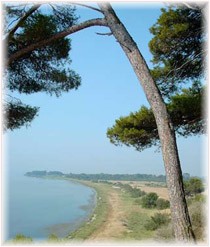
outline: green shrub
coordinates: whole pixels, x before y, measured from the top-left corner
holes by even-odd
[[[48,241],[51,242],[58,242],[59,240],[60,239],[56,236],[58,235],[52,234],[50,234],[48,238]]]
[[[158,227],[158,225],[151,219],[149,220],[148,220],[144,226],[146,230],[152,230],[153,231],[157,229]]]
[[[191,196],[197,194],[198,194],[204,191],[204,187],[201,179],[197,178],[192,178],[189,180],[184,182],[184,185],[185,193],[187,196]]]
[[[170,202],[167,200],[161,199],[163,198],[158,198],[156,202],[156,205],[157,209],[161,210],[164,209],[171,207],[170,206]]]
[[[119,183],[121,184],[117,184],[127,192],[130,193],[131,197],[136,198],[146,195],[146,193],[140,189],[136,188],[133,188],[131,185],[127,184],[123,184]]]
[[[156,213],[155,215],[150,218],[144,226],[145,226],[145,229],[150,230],[155,230],[162,226],[163,225],[167,225],[170,221],[169,215],[167,214]]]
[[[141,204],[143,208],[154,208],[156,207],[156,203],[158,198],[158,195],[155,193],[150,193],[146,194],[146,195],[142,197]]]
[[[137,198],[138,197],[144,196],[146,193],[145,192],[140,190],[141,189],[136,188],[132,188],[130,191],[131,197]]]
[[[13,242],[16,243],[25,243],[23,244],[28,243],[32,243],[33,242],[32,238],[24,236],[23,234],[18,234],[14,237],[16,238],[13,238]]]

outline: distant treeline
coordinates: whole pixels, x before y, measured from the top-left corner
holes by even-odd
[[[48,171],[31,171],[33,172],[28,172],[24,175],[26,176],[37,177],[52,176],[61,176],[66,175],[61,172],[57,171],[52,171],[46,172]]]
[[[93,181],[100,180],[111,180],[130,181],[149,181],[164,182],[166,181],[166,177],[164,175],[160,175],[156,176],[157,175],[139,174],[107,174],[103,173],[97,174],[84,174],[86,173],[75,174],[73,173],[65,174],[59,171],[48,171],[50,172],[44,171],[31,171],[33,172],[28,172],[24,175],[34,177],[54,176],[61,176],[63,177],[76,179],[83,180],[89,180]]]
[[[97,174],[87,174],[83,173],[77,174],[71,173],[65,174],[59,171],[48,171],[50,172],[44,171],[31,171],[33,172],[28,172],[24,175],[34,177],[54,176],[59,176],[63,177],[76,179],[81,180],[98,181],[105,180],[109,180],[128,181],[149,181],[162,182],[166,182],[166,178],[164,175],[160,175],[142,174],[107,174],[103,173]],[[183,176],[184,180],[189,180],[190,178],[190,174],[184,172]]]
[[[166,177],[163,175],[155,176],[157,175],[139,174],[106,174],[102,173],[98,174],[88,174],[80,173],[82,174],[77,174],[69,173],[71,174],[67,174],[66,177],[70,178],[86,180],[109,180],[128,181],[149,181],[164,182],[166,181]]]

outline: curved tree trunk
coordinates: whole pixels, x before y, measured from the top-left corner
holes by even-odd
[[[182,174],[178,153],[174,129],[170,117],[167,112],[166,106],[158,89],[158,88],[151,75],[148,67],[136,44],[116,15],[114,11],[109,3],[98,3],[98,4],[104,15],[108,25],[114,36],[121,46],[129,60],[142,86],[153,111],[156,120],[162,151],[166,174],[170,203],[172,221],[175,235],[177,241],[186,242],[194,242],[195,238],[193,233],[185,197],[183,185]]]

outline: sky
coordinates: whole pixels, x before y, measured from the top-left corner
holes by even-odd
[[[82,84],[78,90],[65,93],[59,98],[41,93],[26,96],[22,94],[18,96],[24,103],[40,107],[39,116],[32,122],[30,127],[9,131],[4,135],[5,149],[5,169],[14,174],[19,173],[23,174],[28,171],[37,170],[57,170],[67,173],[139,173],[160,175],[165,173],[161,152],[154,148],[150,148],[140,152],[131,147],[119,147],[112,145],[106,135],[107,128],[113,126],[116,120],[121,116],[125,116],[132,112],[138,111],[142,105],[149,106],[142,89],[127,58],[113,36],[100,36],[95,32],[108,32],[108,28],[92,27],[71,35],[72,45],[70,56],[72,61],[71,66],[82,78]],[[150,67],[152,66],[150,61],[152,57],[148,47],[148,43],[152,37],[148,29],[154,24],[161,13],[160,8],[165,5],[151,3],[147,4],[136,3],[127,5],[112,4],[115,11],[135,41]],[[183,172],[189,173],[193,176],[204,176],[206,172],[207,154],[206,150],[207,138],[203,137],[177,138],[178,148]],[[88,9],[78,8],[77,13],[82,21],[92,18],[101,17],[100,13]]]

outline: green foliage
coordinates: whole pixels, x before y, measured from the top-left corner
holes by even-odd
[[[68,178],[70,178],[82,180],[94,181],[95,182],[111,183],[113,182],[109,182],[110,180],[127,181],[150,181],[165,182],[165,178],[166,179],[164,175],[159,175],[159,176],[147,174],[106,174],[102,173],[98,174],[84,174],[86,173],[74,174],[75,173],[64,174],[60,172],[57,171],[55,175],[60,176],[64,176]],[[37,171],[33,171],[31,172],[27,172],[26,175],[37,177]],[[50,171],[45,173],[47,174],[45,175],[53,175],[51,174],[52,172]],[[130,185],[122,185],[122,184],[119,186],[128,186],[132,188]]]
[[[153,231],[161,227],[162,225],[166,225],[170,222],[170,218],[168,214],[165,214],[157,213],[153,216],[151,216],[150,220],[148,220],[146,224],[143,226],[148,230],[153,230]]]
[[[13,101],[7,103],[7,106],[4,107],[4,130],[8,129],[13,130],[21,127],[24,125],[28,126],[30,123],[35,117],[37,115],[38,111],[39,108],[30,106],[22,103],[23,102],[17,101],[15,102]]]
[[[127,146],[133,146],[136,150],[141,151],[154,145],[159,145],[159,138],[158,134],[157,127],[154,116],[151,109],[144,106],[142,106],[138,112],[132,113],[128,116],[122,117],[115,121],[115,125],[107,130],[107,136],[110,140],[110,142],[116,145],[120,145],[123,144]],[[206,121],[202,113],[202,107],[204,95],[204,88],[198,83],[194,83],[192,87],[188,89],[183,89],[182,93],[172,96],[170,101],[167,105],[167,108],[171,117],[175,130],[179,135],[184,136],[203,134],[205,131]]]
[[[76,89],[80,86],[81,80],[80,76],[70,69],[71,61],[69,57],[69,53],[71,49],[71,40],[68,38],[62,38],[54,41],[50,44],[29,52],[19,59],[14,61],[7,67],[5,72],[7,81],[6,83],[6,87],[9,91],[28,94],[44,92],[50,95],[60,96],[64,92],[68,92],[72,89]],[[25,20],[21,22],[19,28],[13,33],[7,28],[5,28],[5,35],[7,35],[7,52],[8,58],[16,53],[20,52],[29,46],[51,37],[57,33],[75,24],[77,19],[74,13],[74,8],[64,5],[60,6],[46,5],[43,10],[42,6],[38,8],[28,16]],[[19,128],[23,125],[27,124],[32,121],[37,114],[38,108],[33,108],[22,104],[21,107],[22,114],[15,114],[10,114],[12,104],[5,102],[6,116],[13,116],[7,120],[6,128],[10,129]],[[14,19],[18,21],[26,13],[30,10],[31,5],[6,6],[5,15],[4,17],[7,21],[9,28],[14,27]],[[13,106],[12,110],[19,110],[20,105]],[[46,12],[46,8],[48,8],[48,12]],[[14,117],[18,115],[18,119]]]
[[[58,171],[51,171],[47,172],[47,175],[50,176],[63,176],[64,174],[62,172]]]
[[[198,83],[194,83],[192,87],[188,89],[184,89],[182,90],[182,94],[177,94],[171,97],[171,101],[168,105],[167,107],[170,114],[177,133],[183,136],[187,136],[195,134],[202,134],[205,132],[206,126],[206,120],[204,115],[203,117],[203,105],[204,93],[205,89]]]
[[[23,244],[29,244],[33,242],[32,238],[24,236],[23,234],[18,234],[14,237],[16,238],[13,238],[12,242],[20,244],[22,243]]]
[[[130,194],[131,197],[136,198],[144,196],[146,193],[140,189],[134,187],[134,189],[131,185],[127,184],[120,184],[120,187]]]
[[[131,197],[135,198],[143,196],[146,194],[145,192],[137,188],[134,188],[130,191]]]
[[[155,208],[157,204],[156,205],[158,197],[158,195],[157,194],[152,192],[153,193],[149,193],[142,197],[141,204],[143,208]]]
[[[120,145],[122,143],[128,146],[133,146],[137,149],[139,150],[143,147],[144,148],[152,147],[150,146],[155,145],[158,139],[158,133],[154,116],[151,109],[149,109],[144,106],[142,106],[140,110],[138,112],[132,113],[129,116],[125,117],[120,117],[118,121],[116,119],[115,124],[112,128],[108,128],[107,133],[107,135],[110,140],[110,142],[116,145]]]
[[[205,34],[203,24],[203,20],[202,11],[198,5],[194,4],[193,8],[189,8],[185,6],[176,5],[161,9],[162,13],[155,24],[150,29],[150,31],[154,36],[149,43],[150,50],[153,55],[152,63],[156,66],[150,71],[158,84],[163,95],[169,95],[178,90],[180,85],[187,82],[199,79],[203,76],[204,66],[203,62],[205,55],[204,49],[205,39]]]
[[[78,174],[68,173],[70,174],[66,174],[66,177],[75,179],[88,180],[94,180],[103,181],[108,180],[127,181],[150,181],[165,182],[166,179],[164,175],[159,175],[159,176],[147,174],[107,174],[103,173],[97,174],[88,174],[82,173]]]
[[[12,91],[29,94],[39,92],[44,92],[58,96],[64,91],[68,92],[70,89],[77,88],[80,84],[80,80],[79,76],[69,69],[64,67],[62,64],[69,65],[69,61],[68,54],[71,48],[70,40],[66,38],[62,38],[45,47],[35,50],[27,54],[22,58],[12,63],[8,69],[8,77],[9,81],[7,87]],[[53,15],[46,16],[38,12],[29,17],[21,27],[21,31],[13,37],[12,41],[9,41],[8,48],[8,54],[9,56],[20,50],[20,46],[23,48],[47,38],[58,32],[58,27],[57,19],[55,19]]]
[[[160,210],[165,209],[170,207],[170,202],[167,200],[161,199],[163,198],[158,198],[156,202],[156,208]]]
[[[48,242],[55,243],[60,241],[58,237],[56,237],[58,236],[54,234],[50,234],[48,238]]]
[[[204,191],[204,186],[201,179],[197,178],[192,178],[189,180],[184,182],[184,185],[185,193],[187,196],[191,196],[197,194],[198,194]]]

